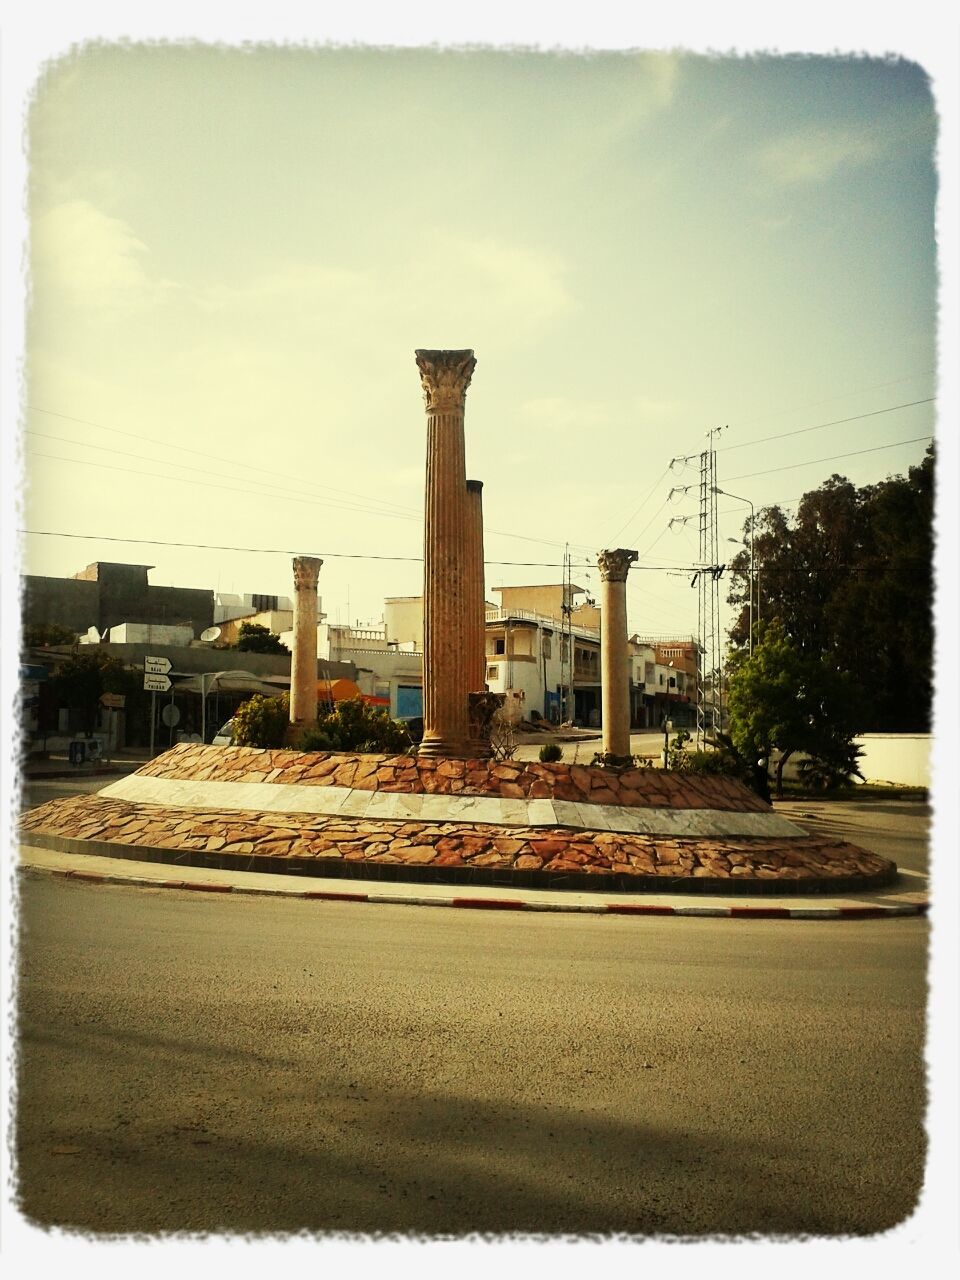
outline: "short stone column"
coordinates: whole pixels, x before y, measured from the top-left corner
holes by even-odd
[[[598,560],[601,579],[601,686],[602,750],[605,755],[624,757],[630,755],[630,706],[626,595],[626,580],[630,565],[639,558],[637,551],[621,549],[601,551]]]
[[[483,482],[469,479],[466,483],[467,490],[466,633],[468,692],[483,691],[486,683],[485,638],[485,590],[482,497]]]
[[[419,753],[424,756],[466,757],[470,756],[468,695],[470,682],[467,651],[467,490],[465,474],[464,417],[465,395],[476,363],[472,350],[417,350],[415,354],[421,378],[427,419],[423,610],[424,731]]]
[[[317,557],[300,556],[293,559],[294,590],[293,628],[293,648],[291,662],[290,706],[289,713],[291,731],[305,728],[314,724],[317,718],[317,676],[318,574],[323,561]]]

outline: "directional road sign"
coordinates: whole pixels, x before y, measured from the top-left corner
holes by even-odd
[[[171,660],[165,657],[160,657],[146,656],[144,660],[144,670],[146,674],[163,675],[167,675],[171,669]]]
[[[145,691],[162,692],[168,691],[171,687],[172,682],[168,676],[164,674],[153,674],[148,672],[144,676],[144,682],[143,687]]]

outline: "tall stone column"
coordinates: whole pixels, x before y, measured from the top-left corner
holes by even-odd
[[[602,753],[622,757],[630,754],[630,723],[629,660],[627,638],[626,582],[630,565],[639,558],[637,551],[621,549],[601,551],[598,560],[601,579],[601,679]]]
[[[291,731],[305,728],[313,724],[317,717],[317,676],[318,574],[323,561],[315,557],[301,556],[293,558],[294,592],[293,631],[293,646],[291,666],[290,708],[289,712]]]
[[[472,350],[417,350],[415,354],[420,373],[427,418],[426,477],[424,534],[424,661],[424,729],[420,755],[466,757],[470,756],[468,695],[470,680],[467,651],[467,490],[465,474],[464,399],[476,363]]]
[[[466,628],[468,680],[468,692],[483,691],[486,681],[485,640],[485,594],[482,496],[483,482],[469,479],[466,483],[467,491],[467,584],[466,598],[467,608]]]

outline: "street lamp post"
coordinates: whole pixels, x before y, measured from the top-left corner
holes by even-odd
[[[712,491],[716,494],[729,497],[734,500],[742,502],[749,506],[751,512],[749,548],[750,559],[749,580],[749,625],[748,654],[752,657],[753,645],[753,608],[754,586],[754,504],[749,500],[713,486]],[[732,538],[727,541],[736,542],[740,541]],[[748,545],[741,542],[740,545]]]

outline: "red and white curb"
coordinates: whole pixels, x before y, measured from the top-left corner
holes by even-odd
[[[203,892],[247,894],[338,902],[354,902],[509,911],[526,911],[647,916],[674,916],[749,919],[866,919],[887,917],[927,916],[928,902],[816,907],[807,905],[795,907],[703,904],[675,905],[616,902],[583,903],[527,900],[512,898],[449,896],[423,896],[389,893],[302,889],[268,888],[249,885],[130,876],[113,876],[103,873],[30,867],[72,880],[93,883],[108,883]]]

